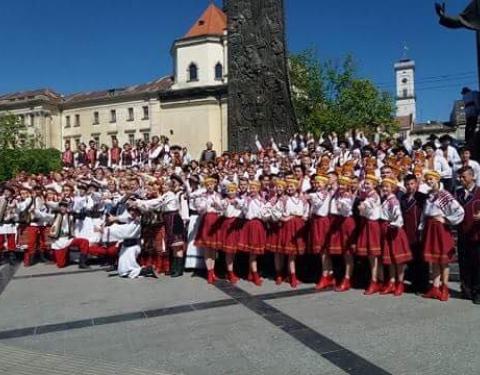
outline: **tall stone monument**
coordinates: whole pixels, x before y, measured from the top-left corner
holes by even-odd
[[[298,129],[291,100],[287,64],[285,33],[284,0],[224,0],[224,7],[228,16],[228,127],[229,131],[228,140],[230,151],[241,151],[254,147],[255,134],[259,136],[260,141],[268,142],[272,136],[278,144],[286,144],[288,140]]]

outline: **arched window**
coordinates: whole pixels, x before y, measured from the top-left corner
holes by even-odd
[[[223,67],[221,63],[217,63],[215,66],[215,80],[222,80],[223,78]]]
[[[189,66],[188,71],[189,76],[188,79],[190,81],[198,81],[198,68],[196,64],[195,63],[191,63]]]
[[[404,98],[408,97],[408,89],[404,88],[406,89],[403,89],[403,97],[406,97]]]

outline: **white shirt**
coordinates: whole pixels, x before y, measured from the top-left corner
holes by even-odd
[[[423,218],[441,216],[448,220],[449,223],[453,225],[458,225],[463,221],[464,215],[464,210],[458,201],[454,199],[452,195],[448,191],[442,190],[436,195],[430,194],[425,204],[423,214]],[[423,219],[421,223],[419,228],[423,228],[424,224]]]
[[[246,219],[248,220],[259,219],[264,219],[267,215],[265,202],[259,197],[249,197],[242,201],[242,210]]]
[[[311,203],[311,211],[312,215],[324,217],[328,216],[330,203],[331,199],[331,195],[326,191],[321,191],[309,194],[310,199]]]
[[[286,196],[283,215],[286,218],[295,216],[296,217],[301,217],[306,220],[308,218],[309,208],[309,204],[299,196]]]
[[[380,198],[376,192],[372,191],[368,195],[365,199],[361,204],[363,204],[364,208],[363,213],[361,209],[360,214],[360,215],[368,219],[369,220],[377,220],[380,218],[380,214],[381,202]]]
[[[402,214],[400,204],[398,200],[394,194],[391,194],[387,199],[382,202],[380,214],[380,220],[388,221],[390,225],[394,226],[399,228],[403,226],[404,223]]]
[[[352,209],[354,201],[352,196],[341,196],[337,193],[331,198],[330,211],[331,215],[337,215],[345,217],[348,217],[353,215]]]

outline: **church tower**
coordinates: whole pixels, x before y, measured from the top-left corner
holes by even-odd
[[[410,115],[412,123],[415,123],[416,119],[416,104],[415,81],[415,62],[410,59],[402,59],[394,65],[396,78],[396,105],[397,109],[396,114],[397,118],[404,118]]]
[[[224,85],[226,83],[227,71],[227,17],[225,13],[212,2],[201,16],[184,36],[180,39],[176,40],[172,48],[172,52],[174,67],[174,84],[172,89],[183,89]]]

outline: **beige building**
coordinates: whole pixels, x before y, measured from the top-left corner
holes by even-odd
[[[38,146],[62,149],[66,141],[70,141],[73,145],[94,140],[100,145],[104,143],[110,146],[112,138],[117,138],[120,143],[132,143],[139,139],[149,140],[153,135],[163,135],[169,138],[171,144],[179,144],[187,146],[192,156],[197,157],[204,148],[207,141],[212,141],[216,150],[227,150],[227,58],[226,15],[215,4],[211,4],[185,35],[174,42],[171,50],[173,65],[173,74],[147,83],[127,87],[91,92],[83,92],[64,96],[50,89],[43,89],[0,95],[0,115],[8,113],[16,115],[25,123],[28,133],[36,138]]]

